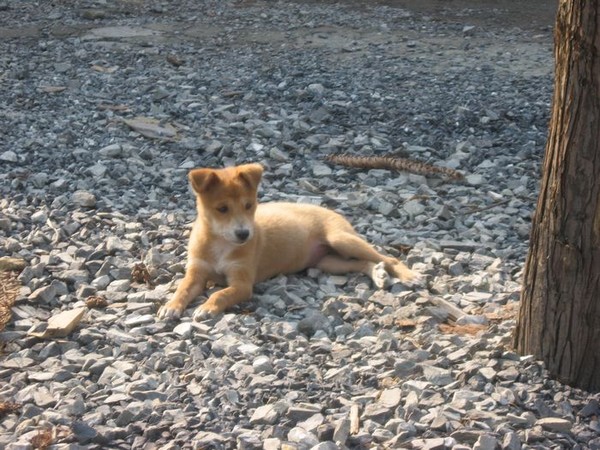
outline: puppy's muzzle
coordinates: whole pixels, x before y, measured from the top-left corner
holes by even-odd
[[[250,231],[247,229],[239,229],[235,231],[235,235],[239,242],[242,243],[246,241],[249,237],[250,235]]]

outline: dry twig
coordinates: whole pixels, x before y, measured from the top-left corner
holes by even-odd
[[[453,169],[427,164],[422,162],[409,159],[392,156],[358,156],[346,154],[331,154],[325,157],[328,162],[345,166],[350,167],[368,169],[383,169],[403,171],[423,175],[431,175],[440,176],[455,180],[461,180],[464,178],[463,174]]]

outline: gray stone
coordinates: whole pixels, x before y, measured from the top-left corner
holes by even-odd
[[[333,440],[345,446],[345,444],[350,434],[350,430],[351,424],[350,420],[347,418],[343,418],[338,421],[335,427],[333,436]]]
[[[18,158],[16,153],[10,150],[8,150],[0,154],[0,161],[11,162],[9,163],[14,163],[18,162]]]
[[[271,404],[264,405],[257,408],[252,415],[250,419],[250,423],[255,425],[260,424],[269,424],[271,425],[276,423],[282,414],[284,414],[288,407],[286,402],[281,401]]]
[[[548,417],[539,419],[535,422],[535,426],[540,426],[545,429],[551,431],[559,433],[570,433],[573,426],[572,422],[566,419],[559,418],[555,417]]]
[[[379,403],[385,407],[390,408],[394,408],[400,404],[402,394],[401,389],[397,388],[392,388],[390,389],[384,389],[380,394],[378,399],[378,403]]]
[[[517,433],[513,431],[508,431],[504,436],[501,442],[501,450],[521,450],[522,444],[520,439]]]
[[[423,213],[425,210],[425,206],[424,206],[417,200],[411,200],[404,203],[403,207],[404,211],[412,217],[412,216],[416,216]]]
[[[319,444],[317,437],[313,434],[300,427],[293,427],[288,433],[287,437],[289,441],[305,445],[309,448]]]
[[[71,196],[71,201],[78,206],[88,208],[92,208],[96,206],[96,198],[94,194],[90,192],[81,190],[73,192]]]
[[[439,386],[445,386],[455,381],[450,370],[440,368],[426,364],[422,364],[421,367],[423,371],[423,374],[426,380],[434,385]]]
[[[82,421],[74,421],[71,426],[71,429],[76,439],[79,443],[84,445],[89,443],[93,441],[98,437],[98,433],[93,427]]]
[[[472,450],[495,450],[498,443],[496,438],[490,435],[485,434],[480,436],[474,445]]]

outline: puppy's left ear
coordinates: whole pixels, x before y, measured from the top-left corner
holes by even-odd
[[[256,190],[261,180],[264,169],[261,165],[256,163],[251,163],[253,164],[249,164],[238,166],[238,175],[247,186],[251,189]]]

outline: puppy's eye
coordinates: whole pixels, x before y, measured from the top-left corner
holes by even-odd
[[[249,202],[245,204],[245,208],[246,210],[250,210],[252,208],[253,204],[254,203]]]
[[[218,212],[223,214],[227,213],[229,209],[228,206],[224,205],[217,208],[217,210]]]

